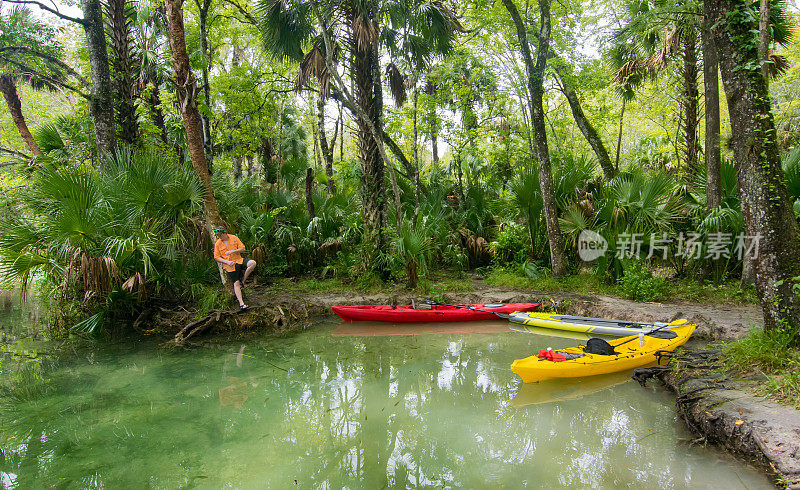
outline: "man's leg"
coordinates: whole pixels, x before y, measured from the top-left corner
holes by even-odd
[[[239,303],[240,307],[244,306],[244,303],[242,297],[241,286],[241,282],[237,280],[233,285],[235,296]]]
[[[242,284],[244,284],[251,273],[255,268],[257,264],[255,260],[250,260],[246,263],[246,267],[247,266],[242,279]]]

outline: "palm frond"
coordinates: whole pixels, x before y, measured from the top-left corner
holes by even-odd
[[[404,103],[407,97],[404,81],[404,77],[395,63],[389,63],[386,69],[389,86],[396,105],[397,107],[401,107]]]
[[[314,32],[314,24],[311,3],[299,0],[259,0],[256,9],[259,16],[261,37],[267,51],[276,57],[298,61],[302,60],[304,56],[302,47],[312,36]]]

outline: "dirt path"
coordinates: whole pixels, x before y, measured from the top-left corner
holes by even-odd
[[[523,291],[494,287],[475,281],[473,291],[445,293],[446,300],[454,303],[541,302],[543,310],[576,315],[646,322],[661,322],[684,318],[698,325],[694,337],[707,340],[734,339],[745,336],[752,327],[764,325],[760,307],[755,305],[736,306],[732,305],[706,305],[694,303],[640,303],[620,298],[605,296],[591,296],[565,292]],[[306,293],[295,291],[278,291],[264,287],[256,291],[258,298],[254,303],[266,306],[301,304],[310,313],[321,315],[331,315],[331,306],[347,304],[385,304],[389,303],[408,304],[413,300],[420,302],[420,297],[411,295],[367,294],[351,291],[344,291],[333,293]]]

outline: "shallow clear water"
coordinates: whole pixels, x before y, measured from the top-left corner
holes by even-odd
[[[148,343],[128,343],[84,351],[68,349],[57,358],[42,357],[32,362],[6,353],[0,364],[3,390],[0,405],[0,486],[9,488],[74,487],[139,488],[211,487],[327,488],[442,487],[491,488],[511,487],[769,488],[769,479],[720,453],[680,442],[691,437],[675,414],[674,399],[660,388],[643,389],[624,374],[567,382],[524,385],[508,368],[512,361],[547,346],[564,347],[577,341],[510,332],[450,332],[442,326],[403,333],[430,333],[424,335],[359,336],[332,323],[323,323],[298,333],[174,352],[161,350]]]

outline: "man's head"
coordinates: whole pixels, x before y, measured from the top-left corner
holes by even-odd
[[[216,237],[219,238],[224,239],[227,237],[227,233],[225,228],[221,226],[220,227],[214,228],[213,231]]]

